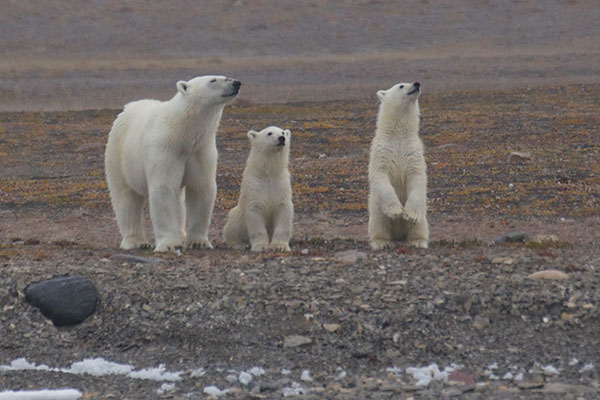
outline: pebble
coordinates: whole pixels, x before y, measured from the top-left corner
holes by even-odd
[[[283,347],[286,348],[298,347],[299,346],[310,344],[312,343],[312,339],[309,338],[304,336],[298,335],[293,335],[286,337],[284,340]]]
[[[539,244],[548,243],[554,243],[559,241],[559,239],[556,235],[550,234],[537,234],[532,237],[530,241],[533,243]]]
[[[526,161],[530,161],[532,158],[532,156],[530,152],[520,152],[516,151],[510,153],[509,160],[510,163],[517,164],[522,163]]]
[[[524,242],[528,239],[528,235],[526,233],[522,232],[510,232],[512,233],[505,234],[498,237],[494,240],[494,244],[511,243]]]
[[[335,324],[335,323],[333,324],[323,324],[323,328],[327,331],[331,333],[333,333],[339,330],[340,330],[341,326],[339,324]]]
[[[501,264],[510,265],[514,264],[515,260],[509,257],[496,257],[491,260],[492,264]]]
[[[345,265],[351,265],[355,264],[358,260],[366,258],[367,254],[364,252],[356,250],[348,250],[346,251],[338,252],[334,254],[335,259]]]
[[[569,279],[569,275],[561,271],[557,270],[544,270],[533,273],[528,276],[529,279],[538,280],[544,279],[549,280],[565,280]]]
[[[133,263],[139,263],[158,264],[162,261],[157,258],[137,256],[135,255],[120,253],[111,255],[110,259],[118,261]]]
[[[480,316],[476,316],[472,325],[475,329],[481,330],[484,329],[490,325],[490,321],[489,318]]]

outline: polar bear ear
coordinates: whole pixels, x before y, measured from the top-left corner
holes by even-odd
[[[289,130],[284,130],[284,134],[288,136],[292,135],[291,134],[291,131]]]
[[[377,93],[377,95],[379,99],[380,100],[381,100],[385,97],[386,91],[384,90],[379,90]]]
[[[260,133],[253,130],[249,130],[247,134],[249,139],[251,140],[255,139],[257,135],[258,133]]]
[[[188,90],[189,86],[189,85],[187,82],[183,81],[178,81],[176,85],[178,90],[181,94],[186,94]]]

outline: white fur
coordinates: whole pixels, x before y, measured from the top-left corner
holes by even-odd
[[[121,245],[122,249],[145,248],[150,247],[143,229],[143,206],[145,199],[149,197],[149,209],[156,240],[155,251],[171,251],[184,245],[188,248],[213,248],[207,236],[216,194],[216,171],[217,161],[216,134],[224,106],[236,96],[239,89],[239,83],[222,76],[201,76],[187,82],[177,81],[177,93],[170,101],[142,100],[128,103],[115,120],[109,135],[105,156],[105,170],[112,203],[122,238]]]
[[[414,92],[420,84],[400,83],[387,90],[381,90],[377,92],[380,102],[376,133],[371,146],[369,169],[369,234],[371,247],[376,250],[392,247],[395,241],[406,241],[408,245],[424,248],[428,247],[429,233],[427,218],[427,176],[423,145],[419,135],[419,108],[418,101],[419,91]]]
[[[293,213],[292,192],[288,167],[290,136],[290,131],[275,127],[268,127],[259,132],[249,131],[248,135],[251,145],[251,149],[243,175],[238,205],[230,211],[223,232],[224,239],[231,248],[242,249],[250,245],[252,251],[290,251],[289,242],[292,230]],[[282,137],[285,145],[281,145],[280,138]]]

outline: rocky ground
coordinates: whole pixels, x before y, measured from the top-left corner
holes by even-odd
[[[78,388],[89,399],[205,398],[215,385],[229,398],[279,398],[285,395],[313,398],[582,398],[599,397],[600,336],[599,300],[600,148],[597,139],[600,85],[572,85],[531,89],[451,92],[421,95],[422,135],[428,152],[431,249],[415,250],[400,246],[388,252],[371,252],[366,241],[368,144],[373,132],[377,105],[374,100],[254,105],[240,101],[226,109],[218,138],[220,161],[218,173],[219,192],[211,234],[216,250],[157,255],[147,250],[124,253],[117,248],[119,240],[103,176],[103,148],[116,110],[0,114],[0,389]],[[227,211],[236,203],[242,168],[249,149],[245,131],[275,124],[292,130],[291,166],[296,214],[291,254],[260,254],[226,249],[219,235]],[[65,274],[83,275],[97,284],[101,299],[95,314],[78,326],[57,329],[24,300],[23,291],[30,283]],[[24,357],[31,363],[65,369],[86,358],[99,358],[140,370],[165,365],[157,381],[122,375],[100,376],[34,369],[32,364],[12,361]],[[434,363],[445,371],[427,385],[406,368],[429,366]],[[566,279],[533,279],[532,273],[553,269],[567,274]],[[517,242],[494,243],[495,238],[511,232],[524,232]]]

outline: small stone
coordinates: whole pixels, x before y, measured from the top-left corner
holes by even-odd
[[[345,265],[351,265],[355,264],[358,260],[366,258],[366,253],[356,250],[349,250],[335,253],[335,259]]]
[[[307,255],[309,254],[309,250],[306,248],[302,250],[301,253],[303,255]]]
[[[530,152],[518,152],[514,151],[516,152],[511,152],[509,158],[509,162],[515,164],[523,163],[532,159],[532,156]]]
[[[24,244],[27,245],[38,245],[40,244],[40,240],[36,238],[30,238],[26,240],[25,240]]]
[[[540,378],[532,381],[517,381],[516,384],[519,388],[524,389],[528,389],[539,388],[544,386],[544,380]]]
[[[551,382],[546,384],[542,389],[533,390],[533,392],[536,392],[552,394],[584,394],[590,392],[596,392],[597,389],[580,385],[556,383]]]
[[[312,376],[310,375],[310,371],[308,370],[303,370],[301,376],[300,380],[307,382],[312,382],[313,380]]]
[[[472,325],[475,329],[481,330],[484,329],[490,325],[490,321],[489,318],[481,316],[476,316]]]
[[[464,372],[458,371],[453,371],[448,374],[448,381],[450,382],[454,382],[459,383],[465,385],[474,385],[476,382],[473,376],[473,375]]]
[[[246,386],[247,385],[253,380],[252,375],[246,372],[242,371],[239,375],[239,382]]]
[[[514,264],[514,259],[513,259],[509,257],[496,257],[491,260],[492,264],[501,264],[510,265]]]
[[[298,335],[293,335],[286,337],[284,340],[283,347],[286,348],[298,347],[299,346],[310,344],[312,343],[312,339],[309,338],[304,336]]]
[[[27,301],[34,306],[40,309],[43,315],[48,318],[57,326],[66,326],[79,324],[95,312],[97,302],[99,298],[98,290],[92,281],[86,278],[79,276],[67,276],[63,277],[59,277],[29,285],[25,290],[25,296]]]
[[[339,330],[340,330],[341,326],[339,324],[335,324],[335,323],[333,324],[323,324],[323,328],[327,331],[331,333],[333,333]]]
[[[157,258],[137,256],[130,254],[118,253],[111,256],[110,259],[118,261],[126,262],[131,263],[139,263],[158,264],[162,261]]]
[[[565,280],[569,279],[569,275],[561,271],[557,270],[544,270],[533,273],[528,276],[529,279],[538,280],[543,280],[541,279],[550,280]]]
[[[551,243],[555,243],[559,241],[559,239],[556,235],[550,234],[537,234],[532,237],[530,241],[533,243],[538,244]]]
[[[444,398],[450,398],[460,396],[464,393],[461,389],[453,387],[449,387],[451,388],[446,388],[441,391],[440,395]]]
[[[528,235],[526,233],[522,232],[513,232],[497,237],[494,241],[495,244],[510,243],[524,242],[528,239]]]

